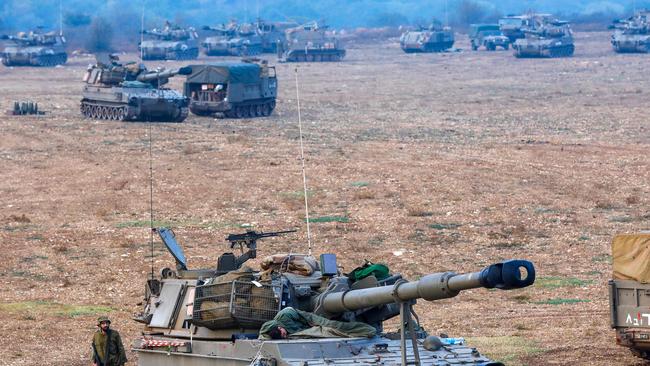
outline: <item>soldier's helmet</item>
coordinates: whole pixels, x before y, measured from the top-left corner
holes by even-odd
[[[108,322],[109,324],[111,323],[110,319],[106,316],[99,316],[97,320],[97,324],[98,326],[101,325],[102,322]]]

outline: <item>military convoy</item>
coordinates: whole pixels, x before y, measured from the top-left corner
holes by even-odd
[[[483,287],[507,290],[530,286],[535,281],[535,269],[531,262],[515,260],[491,265],[478,272],[463,274],[448,272],[425,275],[417,281],[408,282],[399,274],[370,270],[354,276],[341,273],[334,254],[322,254],[319,261],[309,255],[287,254],[269,256],[261,262],[262,271],[255,271],[244,264],[257,256],[256,240],[281,233],[260,233],[253,231],[228,236],[231,250],[241,250],[242,254],[224,253],[219,257],[215,268],[190,269],[186,258],[171,229],[159,228],[157,232],[176,262],[176,268],[163,268],[159,277],[150,277],[145,286],[144,310],[133,319],[143,324],[143,337],[134,341],[133,350],[137,353],[139,366],[170,366],[175,365],[204,366],[222,363],[241,365],[373,364],[380,360],[382,364],[462,365],[503,365],[489,359],[457,338],[430,336],[420,325],[413,308],[417,299],[432,301],[454,297],[464,290]],[[340,338],[321,331],[316,338],[291,337],[277,340],[257,340],[262,323],[272,319],[282,309],[288,307],[305,311],[330,319],[364,322],[374,327],[378,335],[372,338]],[[386,332],[383,327],[384,320],[401,317],[399,333]]]
[[[634,15],[626,19],[615,21],[610,28],[615,30],[611,37],[611,43],[615,51],[619,53],[646,53],[650,52],[650,10],[645,9],[636,12]]]
[[[194,28],[183,28],[167,21],[162,29],[143,30],[142,33],[152,38],[142,41],[139,47],[142,60],[189,60],[196,59],[199,53],[198,46],[198,34]]]
[[[340,61],[345,56],[346,52],[336,37],[327,32],[327,27],[316,22],[312,22],[297,27],[286,30],[284,41],[278,43],[277,53],[280,62],[317,62]]]
[[[81,112],[84,117],[95,119],[125,121],[157,121],[180,122],[184,121],[188,114],[188,98],[174,90],[163,88],[170,78],[178,74],[187,75],[191,72],[191,68],[183,68],[167,70],[149,71],[143,65],[135,63],[121,64],[116,56],[98,55],[97,63],[89,68],[83,78],[84,84],[81,103]]]
[[[60,33],[51,32],[45,33],[37,30],[28,33],[20,32],[16,36],[4,35],[0,38],[10,41],[11,44],[7,45],[0,54],[2,60],[2,64],[6,66],[35,66],[52,67],[57,65],[66,64],[68,56],[65,49],[66,41],[64,36]]]
[[[505,50],[509,49],[510,44],[510,40],[508,37],[504,36],[500,29],[498,24],[472,24],[470,27],[469,34],[471,49],[475,51],[482,47],[489,51],[493,51],[500,47]]]
[[[546,57],[550,58],[565,57],[569,57],[573,55],[575,49],[572,30],[567,22],[553,19],[535,18],[531,26],[522,30],[526,37],[515,40],[513,45],[514,55],[518,58],[529,58]]]
[[[189,98],[189,107],[191,112],[199,116],[219,114],[229,118],[243,118],[269,116],[275,108],[278,84],[274,67],[268,66],[266,62],[249,62],[235,63],[219,63],[196,65],[190,65],[191,73],[187,76],[184,86],[184,95]]]
[[[215,35],[206,38],[201,44],[204,49],[205,54],[209,56],[252,56],[260,54],[263,50],[262,41],[261,37],[256,32],[256,30],[252,24],[237,24],[235,21],[228,24],[217,27],[204,26],[203,29],[215,33]]]
[[[421,27],[415,31],[405,31],[400,37],[400,46],[403,51],[407,53],[434,52],[440,52],[452,48],[455,40],[453,31],[448,27],[443,27],[441,23],[434,21],[426,28]]]

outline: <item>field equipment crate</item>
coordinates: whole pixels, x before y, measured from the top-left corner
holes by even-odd
[[[224,329],[236,327],[247,328],[258,328],[265,322],[273,319],[279,310],[280,304],[275,294],[280,294],[280,286],[275,286],[268,284],[263,284],[259,287],[249,281],[231,281],[231,282],[208,284],[196,287],[193,316],[192,322],[196,325],[206,327],[213,330]]]

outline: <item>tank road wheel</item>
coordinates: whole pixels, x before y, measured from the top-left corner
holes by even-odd
[[[103,106],[102,109],[102,119],[107,120],[111,119],[110,118],[110,116],[109,107]]]
[[[308,54],[305,56],[306,62],[313,62],[314,60],[314,55],[310,54]]]
[[[125,118],[125,108],[123,107],[118,107],[116,113],[116,120],[121,121],[123,121]]]
[[[97,119],[97,106],[93,105],[90,105],[89,108],[89,116],[93,119]]]
[[[248,116],[252,118],[257,116],[256,111],[256,106],[254,105],[250,105],[248,108]]]
[[[276,105],[276,101],[274,100],[272,100],[269,104],[270,109],[269,116],[272,113]]]
[[[269,103],[265,103],[261,105],[262,112],[262,116],[269,116],[271,112],[271,109]]]
[[[264,116],[263,111],[263,106],[262,104],[259,104],[255,105],[255,116],[258,117]]]
[[[113,120],[117,120],[118,107],[111,107],[110,110],[110,119]]]
[[[242,106],[236,106],[235,109],[235,114],[236,118],[244,118],[245,116],[244,107]]]

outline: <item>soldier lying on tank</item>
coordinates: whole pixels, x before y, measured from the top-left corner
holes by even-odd
[[[259,339],[266,339],[306,338],[355,337],[365,337],[370,338],[376,336],[376,329],[368,324],[360,322],[347,322],[331,320],[311,313],[295,309],[291,307],[287,307],[277,313],[274,319],[263,324],[260,330]]]

